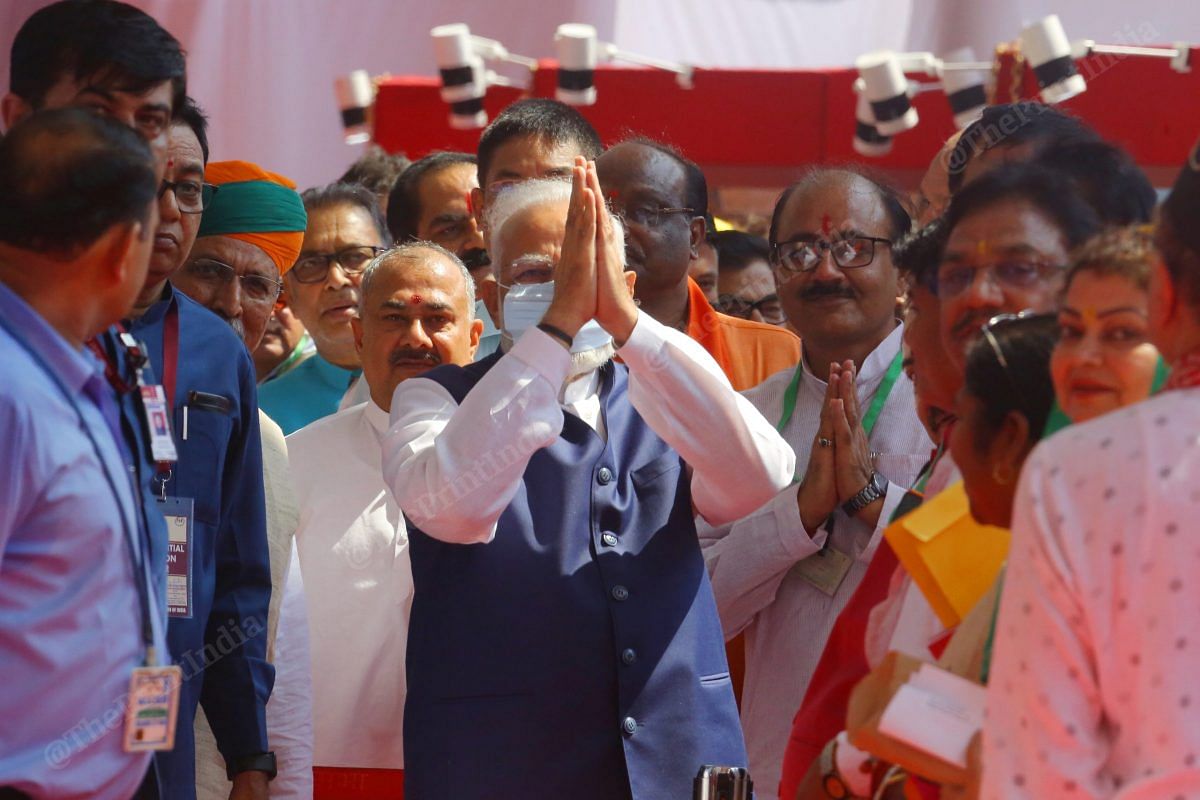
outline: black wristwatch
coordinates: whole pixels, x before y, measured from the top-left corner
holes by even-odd
[[[847,515],[852,517],[876,500],[885,496],[887,488],[887,481],[876,472],[872,472],[871,476],[866,486],[855,495],[842,504],[841,508]]]
[[[276,756],[272,751],[259,754],[249,755],[240,757],[227,764],[227,776],[231,782],[237,774],[250,771],[260,771],[266,773],[269,780],[273,780],[277,774]]]

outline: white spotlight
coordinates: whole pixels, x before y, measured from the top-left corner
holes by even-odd
[[[638,64],[675,73],[677,82],[682,88],[691,89],[694,71],[691,66],[623,51],[610,43],[598,42],[595,26],[578,23],[569,23],[558,26],[555,34],[554,43],[559,62],[558,84],[555,97],[561,102],[573,105],[593,105],[596,101],[596,92],[594,84],[594,68],[599,60],[615,60]]]
[[[856,118],[856,127],[852,145],[855,151],[862,155],[869,157],[882,157],[891,151],[893,142],[892,137],[881,134],[877,127],[870,102],[862,91],[857,91]]]
[[[1072,48],[1058,15],[1053,14],[1027,26],[1021,31],[1020,38],[1023,56],[1033,69],[1044,100],[1051,104],[1061,103],[1087,90],[1086,81],[1076,70]]]
[[[367,117],[368,109],[374,104],[375,88],[369,73],[364,70],[355,70],[346,76],[338,77],[335,81],[335,89],[343,125],[346,144],[360,144],[370,141],[371,133]]]
[[[886,50],[861,56],[856,62],[856,67],[863,82],[865,95],[870,104],[879,134],[892,136],[914,128],[919,122],[917,111],[912,106],[909,95],[909,84],[894,53]]]

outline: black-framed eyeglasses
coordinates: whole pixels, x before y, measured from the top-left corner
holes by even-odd
[[[892,246],[891,240],[879,237],[861,236],[850,236],[832,241],[813,237],[805,237],[774,244],[772,248],[775,262],[782,272],[791,274],[812,272],[819,266],[826,252],[830,254],[835,264],[843,270],[860,268],[870,265],[875,257],[876,245]]]
[[[975,284],[981,272],[1001,288],[1020,290],[1029,288],[1051,276],[1065,271],[1066,266],[1035,258],[1011,258],[985,264],[956,264],[939,267],[935,280],[935,291],[939,298],[949,298],[962,294]]]
[[[689,207],[660,207],[638,206],[628,209],[612,206],[613,213],[620,217],[626,225],[633,225],[643,228],[659,228],[668,216],[683,214],[695,215],[694,209]]]
[[[769,324],[781,324],[785,319],[781,303],[777,294],[772,293],[752,302],[738,296],[725,294],[719,296],[714,308],[718,311],[727,315],[747,319],[751,319],[754,312],[758,312],[763,321]]]
[[[372,259],[385,251],[385,247],[361,245],[348,247],[334,253],[324,254],[312,254],[303,257],[296,262],[290,273],[299,283],[312,284],[324,282],[333,263],[337,263],[346,275],[357,275],[363,272]]]
[[[236,269],[232,266],[214,259],[201,257],[191,260],[184,267],[184,271],[195,281],[210,292],[223,290],[235,277],[239,280],[242,293],[246,301],[264,305],[273,305],[281,294],[282,282],[260,275],[252,274],[238,275]]]
[[[218,186],[211,184],[193,180],[173,181],[163,179],[157,196],[160,200],[169,189],[173,194],[178,208],[181,213],[198,214],[210,206],[215,195],[219,190]]]

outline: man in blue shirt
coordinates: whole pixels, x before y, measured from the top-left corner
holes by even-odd
[[[131,452],[142,456],[135,464],[138,485],[151,486],[168,503],[148,502],[142,514],[160,520],[164,511],[192,517],[188,542],[168,541],[165,529],[149,543],[157,586],[172,585],[172,607],[192,615],[183,626],[201,630],[196,636],[178,634],[180,623],[172,624],[172,656],[186,671],[175,751],[159,763],[166,795],[189,798],[194,790],[191,762],[191,718],[199,693],[205,652],[223,656],[208,671],[207,695],[215,697],[210,718],[221,718],[228,768],[236,773],[234,797],[266,797],[268,776],[274,771],[266,751],[264,708],[271,684],[271,668],[264,662],[266,613],[269,591],[259,446],[252,377],[248,393],[242,388],[239,355],[248,360],[239,341],[217,320],[192,303],[191,312],[166,313],[167,307],[182,307],[163,283],[172,266],[159,237],[179,215],[179,202],[187,203],[186,177],[174,170],[160,190],[165,225],[156,232],[152,265],[137,307],[161,301],[161,317],[145,313],[132,324],[134,337],[145,341],[151,360],[144,373],[161,375],[171,398],[168,403],[180,460],[169,468],[150,464],[136,392],[119,394],[122,433]],[[113,0],[63,0],[34,13],[17,33],[12,50],[11,90],[0,107],[8,127],[35,109],[78,105],[113,118],[136,130],[152,146],[160,179],[166,166],[170,119],[182,109],[186,90],[184,58],[178,42],[142,11]],[[117,377],[128,384],[127,353],[115,328],[98,336],[96,347]],[[173,317],[178,323],[178,348],[164,348],[167,323]],[[209,416],[198,421],[181,408],[198,400]],[[177,568],[186,560],[187,576],[167,575],[168,550]],[[187,357],[170,360],[164,364],[164,351],[179,349]],[[219,333],[209,342],[205,325]]]
[[[166,538],[163,518],[141,514],[146,498],[133,477],[139,453],[125,446],[112,386],[84,344],[127,312],[145,278],[156,218],[154,200],[157,183],[151,151],[135,133],[120,124],[75,109],[35,113],[0,141],[0,333],[0,477],[0,711],[0,793],[5,796],[127,798],[140,790],[152,754],[124,750],[126,700],[135,668],[160,665],[166,660],[164,599],[152,566],[152,538]]]

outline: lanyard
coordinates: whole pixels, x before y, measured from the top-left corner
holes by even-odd
[[[862,425],[866,434],[869,438],[888,398],[902,370],[902,353],[898,352],[889,366],[878,388],[866,413],[862,418]],[[782,433],[794,414],[796,404],[804,367],[803,360],[797,367],[785,393],[781,417],[776,426],[778,432]]]
[[[136,535],[142,540],[140,547],[123,508],[122,498],[117,488],[117,479],[112,472],[112,466],[104,456],[99,444],[74,396],[62,382],[61,378],[43,362],[36,350],[12,327],[4,317],[0,315],[0,325],[30,355],[33,360],[52,381],[76,414],[97,458],[118,508],[128,552],[134,575],[134,581],[139,601],[143,644],[145,648],[147,666],[156,666],[156,660],[149,595],[150,591],[146,569],[146,556],[149,550],[148,536],[142,535],[140,527]],[[140,496],[136,484],[130,479],[132,500],[136,504]],[[121,443],[118,439],[113,442],[117,449],[121,453]],[[105,359],[107,366],[112,365]],[[104,409],[99,409],[102,416]]]

